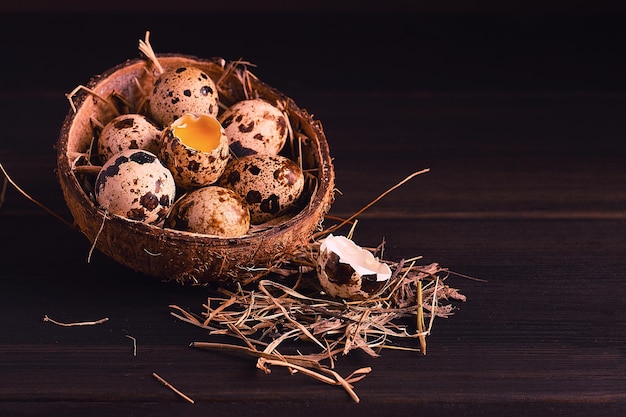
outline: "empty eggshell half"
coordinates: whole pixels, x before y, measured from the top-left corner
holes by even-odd
[[[343,236],[335,236],[330,234],[321,242],[317,268],[319,283],[325,291],[332,296],[356,300],[367,299],[380,290],[392,274],[389,266],[375,258],[371,252],[358,246],[351,240]]]

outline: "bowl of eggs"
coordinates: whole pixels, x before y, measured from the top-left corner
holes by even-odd
[[[97,250],[133,270],[167,280],[198,284],[227,280],[248,282],[280,266],[283,261],[310,245],[333,201],[334,170],[328,144],[320,122],[283,93],[253,76],[245,62],[228,62],[220,58],[202,58],[186,55],[146,53],[109,69],[68,95],[71,107],[63,123],[57,145],[57,171],[64,198],[77,227]]]

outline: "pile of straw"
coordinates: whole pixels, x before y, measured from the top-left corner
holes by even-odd
[[[347,378],[342,378],[334,369],[337,355],[345,355],[354,350],[362,350],[372,357],[378,357],[383,349],[395,349],[410,350],[426,354],[426,337],[430,334],[435,317],[447,318],[454,313],[453,301],[465,301],[465,296],[445,283],[451,272],[436,263],[418,265],[417,258],[388,263],[393,271],[392,276],[378,293],[367,299],[356,301],[338,299],[328,296],[319,286],[313,265],[319,250],[319,242],[314,242],[307,253],[283,264],[282,269],[277,269],[255,282],[247,285],[239,283],[229,288],[223,285],[213,289],[200,313],[194,313],[175,305],[170,306],[174,317],[208,331],[209,336],[229,336],[236,340],[231,344],[198,341],[190,344],[195,348],[224,350],[240,352],[256,357],[258,368],[269,374],[271,366],[282,366],[293,372],[299,372],[329,384],[344,387],[355,402],[360,401],[353,388],[353,383],[363,378],[372,368],[358,369]],[[303,353],[302,341],[309,342],[313,353]],[[381,247],[369,250],[382,251]],[[291,353],[297,347],[297,353]]]

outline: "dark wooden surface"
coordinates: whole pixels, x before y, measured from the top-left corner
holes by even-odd
[[[255,369],[254,359],[188,348],[190,341],[211,340],[205,332],[170,317],[169,303],[199,312],[207,289],[182,287],[129,271],[96,252],[88,264],[89,243],[80,234],[53,218],[9,187],[0,216],[0,415],[273,415],[445,415],[520,415],[617,416],[626,405],[626,144],[625,26],[622,15],[469,15],[278,13],[263,14],[195,14],[191,25],[179,15],[4,14],[2,28],[3,63],[0,72],[0,161],[27,193],[69,220],[56,177],[54,144],[68,107],[64,94],[103,70],[137,54],[136,43],[147,28],[153,32],[153,45],[163,51],[247,59],[257,64],[259,77],[282,90],[322,121],[335,159],[339,196],[331,212],[346,217],[410,172],[431,168],[362,214],[354,238],[363,245],[374,245],[386,238],[388,258],[420,255],[462,274],[486,279],[487,284],[453,276],[448,282],[469,297],[449,319],[435,320],[427,355],[387,350],[376,360],[358,353],[338,358],[338,370],[345,375],[360,366],[371,366],[374,371],[354,387],[362,401],[355,405],[343,390],[277,369],[268,376]],[[104,325],[65,329],[42,321],[44,315],[66,322],[110,318]],[[189,405],[151,377],[155,371],[197,401]],[[127,335],[137,339],[137,356]]]

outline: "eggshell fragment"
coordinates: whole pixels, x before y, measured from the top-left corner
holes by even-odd
[[[225,238],[240,237],[248,232],[250,225],[250,216],[247,206],[237,194],[231,190],[216,186],[207,186],[190,192],[179,199],[173,206],[163,226],[174,229],[210,235],[214,235]]]
[[[147,150],[155,154],[159,151],[161,130],[145,116],[140,114],[124,114],[114,118],[104,126],[97,140],[97,150],[98,156],[103,163],[115,154],[130,149],[140,149]]]
[[[149,108],[152,118],[163,127],[170,125],[173,121],[187,113],[198,114],[207,114],[213,116],[217,116],[219,110],[218,103],[218,92],[215,84],[208,74],[199,68],[192,66],[180,66],[173,68],[167,69],[157,78],[149,95]]]
[[[162,144],[159,155],[163,162],[173,174],[176,184],[183,189],[188,190],[205,186],[216,182],[225,169],[229,156],[228,140],[222,127],[215,117],[207,115],[197,115],[187,114],[175,121],[163,131]]]
[[[235,159],[228,163],[217,184],[233,190],[245,200],[250,210],[251,224],[260,224],[273,219],[289,211],[298,200],[304,190],[304,176],[302,171],[296,163],[285,157],[278,155],[265,155],[257,154]]]
[[[98,205],[109,213],[118,215],[133,220],[151,223],[157,223],[165,218],[170,207],[175,198],[176,188],[172,174],[158,159],[153,153],[143,150],[127,150],[115,155],[104,164],[96,179],[95,188],[95,194]]]
[[[332,296],[355,300],[367,299],[380,290],[392,274],[388,265],[376,259],[371,252],[358,246],[351,240],[343,236],[336,236],[329,234],[320,245],[320,252],[317,260],[318,264],[317,268],[319,283],[325,291]]]
[[[255,154],[267,154],[274,155],[278,154],[285,144],[288,137],[289,122],[287,116],[275,106],[262,99],[250,99],[237,102],[225,111],[219,118],[225,129],[231,149],[235,155],[240,156]]]

